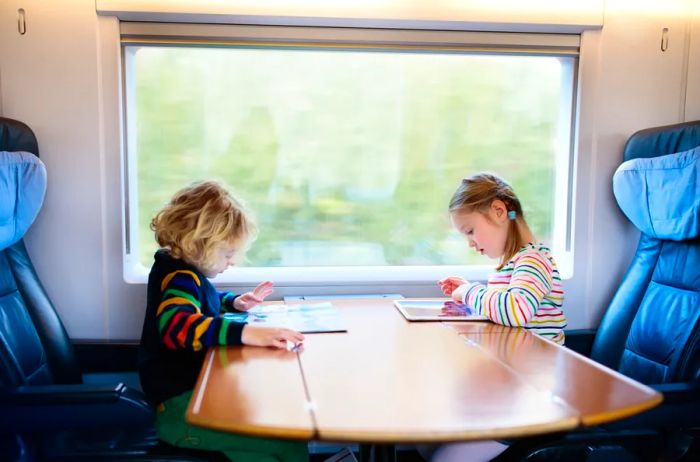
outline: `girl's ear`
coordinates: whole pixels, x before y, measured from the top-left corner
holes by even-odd
[[[507,214],[508,210],[504,202],[500,199],[496,199],[492,201],[492,202],[490,207],[491,211],[494,215],[499,221],[503,221],[507,219]]]

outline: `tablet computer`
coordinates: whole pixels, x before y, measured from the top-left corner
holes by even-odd
[[[485,321],[489,319],[481,315],[475,314],[473,309],[466,305],[457,303],[448,299],[402,299],[394,301],[395,306],[407,320],[412,321]]]
[[[347,330],[344,321],[339,312],[329,301],[324,303],[288,304],[261,304],[245,312],[224,313],[224,318],[236,322],[269,327],[285,327],[296,330],[301,333],[346,332]]]

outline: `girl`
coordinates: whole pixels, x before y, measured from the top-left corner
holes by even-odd
[[[447,277],[438,282],[444,294],[449,295],[456,301],[467,304],[496,323],[508,326],[523,327],[563,345],[566,319],[562,310],[563,291],[558,270],[548,247],[536,241],[524,218],[521,204],[509,184],[495,175],[482,173],[464,179],[450,201],[449,208],[452,222],[456,229],[467,237],[470,247],[492,258],[500,258],[496,273],[489,278],[487,285],[468,281],[460,277]]]
[[[470,246],[483,255],[500,259],[496,272],[488,281],[487,285],[469,281],[455,276],[442,279],[438,283],[444,294],[449,295],[456,301],[470,306],[496,323],[508,326],[523,327],[558,343],[563,343],[566,320],[561,308],[563,300],[563,291],[558,271],[550,250],[542,244],[537,243],[524,218],[521,204],[510,185],[495,175],[481,173],[464,179],[450,201],[449,210],[452,222],[456,229],[467,237]],[[500,454],[508,446],[496,441],[447,444],[437,447],[419,446],[418,450],[426,458],[434,462],[469,461],[488,461]]]
[[[227,311],[247,311],[272,293],[272,282],[262,282],[252,291],[236,296],[229,292],[218,292],[208,279],[222,272],[235,263],[239,252],[255,233],[254,224],[239,202],[221,185],[212,181],[205,181],[179,191],[152,221],[151,225],[161,249],[156,252],[148,283],[147,308],[139,352],[139,373],[143,389],[151,403],[157,406],[156,426],[160,439],[176,446],[220,451],[236,462],[271,461],[295,462],[308,460],[308,451],[305,442],[282,441],[236,435],[188,425],[185,421],[185,412],[203,362],[206,348],[217,345],[252,345],[286,348],[288,340],[298,345],[304,338],[301,334],[288,329],[253,326],[232,322],[219,315]]]

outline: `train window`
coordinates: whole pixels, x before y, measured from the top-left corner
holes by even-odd
[[[183,37],[161,32],[145,35],[134,32],[142,24],[127,25],[122,31],[126,133],[126,273],[131,280],[142,279],[157,246],[148,225],[155,212],[180,188],[196,180],[214,177],[225,182],[255,212],[260,231],[235,279],[247,274],[253,282],[261,273],[280,283],[333,280],[426,280],[444,272],[446,265],[467,265],[476,272],[494,265],[468,249],[466,242],[450,226],[446,209],[448,200],[462,177],[476,171],[493,171],[510,181],[523,202],[527,219],[538,238],[551,244],[560,258],[570,250],[573,115],[575,108],[578,37],[572,43],[547,43],[551,38],[521,34],[472,34],[430,35],[424,31],[388,31],[389,37],[371,37],[372,33],[336,38],[327,28],[306,38],[270,36],[266,27],[230,29],[218,25],[214,33]]]

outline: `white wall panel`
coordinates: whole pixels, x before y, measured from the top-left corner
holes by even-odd
[[[568,312],[575,326],[580,315],[585,314],[584,325],[595,325],[606,308],[636,248],[639,233],[629,223],[617,206],[612,191],[612,175],[621,162],[624,143],[631,134],[641,129],[684,121],[681,110],[684,92],[684,61],[687,49],[685,13],[688,5],[685,0],[634,3],[627,0],[609,0],[606,4],[605,27],[599,32],[585,32],[582,47],[582,98],[578,163],[576,206],[586,208],[577,212],[575,243],[575,277],[566,284]],[[669,28],[669,47],[664,53],[660,48],[662,28]]]
[[[94,3],[84,0],[68,0],[57,2],[3,0],[0,4],[0,68],[2,87],[3,115],[26,122],[36,133],[42,158],[48,169],[48,186],[44,207],[27,237],[28,248],[39,274],[72,336],[87,338],[103,338],[109,333],[104,310],[101,240],[103,230],[101,225],[100,164],[98,137],[98,93],[96,36]],[[20,7],[25,10],[27,30],[25,36],[17,32],[17,11]]]
[[[447,30],[497,30],[566,33],[601,27],[603,18],[603,0],[527,0],[447,0],[299,0],[291,2],[284,0],[96,0],[96,8],[99,14],[118,16],[121,20],[144,21],[298,25],[403,28],[429,28]]]

